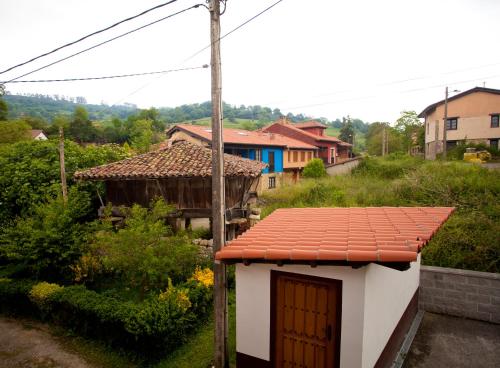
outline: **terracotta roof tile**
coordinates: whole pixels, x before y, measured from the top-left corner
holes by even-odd
[[[259,146],[269,146],[316,150],[317,147],[283,135],[274,133],[268,133],[260,131],[251,131],[240,129],[223,128],[223,141],[227,144],[235,144]],[[199,137],[207,141],[211,141],[212,137],[212,131],[209,126],[205,126],[182,124],[178,124],[171,128],[167,133],[167,135],[171,135],[177,128]]]
[[[317,121],[312,120],[310,121],[301,122],[297,123],[294,123],[294,126],[300,129],[301,128],[316,128],[316,127],[325,129],[328,127],[323,124]]]
[[[82,180],[112,180],[135,179],[153,179],[177,177],[211,177],[211,160],[212,154],[210,149],[186,142],[177,142],[171,146],[120,161],[76,172],[73,177]],[[238,176],[253,177],[259,176],[266,165],[257,161],[242,158],[232,155],[224,154],[224,166],[225,176],[232,177]]]
[[[279,209],[235,240],[230,242],[216,254],[216,259],[226,261],[243,261],[247,259],[273,262],[277,261],[302,262],[314,261],[331,262],[339,261],[354,262],[408,262],[415,261],[420,250],[437,231],[453,212],[455,208],[443,207],[375,207],[371,208],[311,208]]]

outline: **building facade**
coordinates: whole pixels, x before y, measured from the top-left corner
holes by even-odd
[[[300,177],[300,172],[307,163],[316,156],[317,147],[279,134],[267,132],[223,128],[224,152],[241,157],[262,162],[268,165],[262,170],[262,177],[257,191],[260,192],[278,187],[287,182],[295,182]],[[178,124],[167,131],[167,136],[170,142],[185,141],[204,146],[210,146],[212,132],[210,127],[196,125]]]
[[[352,145],[342,141],[335,137],[325,135],[326,126],[316,121],[311,121],[293,124],[284,117],[262,129],[263,131],[280,134],[303,142],[314,146],[318,148],[317,157],[322,159],[326,165],[340,163],[347,160],[351,157],[351,151]]]
[[[500,112],[500,90],[481,87],[477,87],[448,98],[448,107],[446,127],[447,131],[447,149],[451,149],[460,143],[482,143],[498,149],[500,136],[499,118]],[[440,101],[429,106],[420,113],[419,117],[425,119],[425,159],[435,159],[437,155],[443,152],[443,132],[445,127],[444,116],[444,101]]]

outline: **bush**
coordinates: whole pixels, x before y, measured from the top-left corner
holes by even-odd
[[[68,204],[64,204],[61,197],[52,198],[46,203],[39,204],[34,207],[30,217],[18,218],[12,227],[6,228],[0,238],[0,255],[6,261],[20,266],[16,273],[36,279],[57,280],[72,280],[72,273],[70,267],[82,254],[85,250],[87,238],[89,234],[89,225],[82,223],[88,218],[91,207],[89,196],[84,192],[79,192],[73,187],[69,194]]]
[[[149,290],[158,290],[166,285],[169,277],[176,283],[185,281],[193,272],[198,261],[198,247],[192,244],[187,236],[174,236],[170,227],[165,224],[165,218],[171,209],[160,199],[152,204],[150,209],[135,205],[131,208],[122,210],[126,213],[124,227],[117,230],[111,227],[97,233],[92,247],[93,253],[99,255],[105,269],[120,278],[125,286],[140,290],[142,299]]]
[[[302,175],[303,177],[308,178],[318,178],[325,177],[327,174],[322,160],[318,158],[314,158],[307,163],[303,170]]]
[[[358,166],[358,167],[353,170],[353,175],[369,176],[384,179],[393,179],[400,178],[413,171],[425,161],[420,159],[406,155],[394,153],[389,155],[385,158],[380,158],[368,157],[362,160]]]
[[[42,283],[36,284],[32,281],[0,279],[0,298],[2,309],[23,304],[23,310],[30,315],[52,321],[67,327],[83,335],[100,339],[117,348],[138,353],[146,357],[153,353],[156,357],[168,352],[183,343],[198,323],[204,320],[211,309],[213,289],[194,279],[177,286],[170,285],[162,297],[151,298],[139,304],[125,302],[99,294],[82,286],[61,287],[54,284]]]

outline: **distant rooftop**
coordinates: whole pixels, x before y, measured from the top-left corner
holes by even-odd
[[[298,128],[320,128],[325,129],[328,127],[323,124],[317,121],[312,120],[310,121],[295,123],[294,122],[294,126]]]
[[[318,149],[315,146],[278,134],[259,131],[251,131],[240,129],[223,128],[223,139],[225,144],[235,144],[261,146],[274,146],[301,149]],[[206,126],[179,124],[171,128],[166,135],[170,135],[177,129],[183,130],[204,140],[210,142],[212,138],[212,131],[210,127]]]

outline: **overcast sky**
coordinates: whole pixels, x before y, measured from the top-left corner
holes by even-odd
[[[420,111],[430,104],[444,98],[445,85],[462,91],[486,83],[486,87],[500,88],[500,0],[345,0],[341,1],[325,0],[286,0],[222,41],[223,100],[231,104],[258,104],[280,109],[284,112],[303,113],[314,117],[339,118],[348,114],[366,121],[394,121],[403,109]],[[210,62],[209,49],[186,61],[192,55],[209,43],[209,13],[204,7],[199,7],[26,77],[22,79],[49,79],[100,76],[201,66]],[[0,70],[5,69],[163,2],[167,0],[0,0]],[[127,102],[143,107],[173,106],[210,100],[210,77],[209,68],[164,75],[111,80],[37,84],[8,84],[7,91],[86,97],[89,103],[119,104]],[[201,1],[181,0],[174,4],[160,9],[52,55],[0,76],[0,80],[7,80]],[[227,12],[221,17],[222,33],[226,33],[277,0],[228,0]]]

